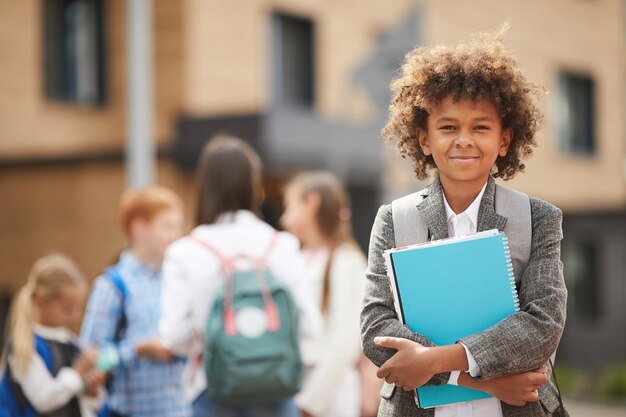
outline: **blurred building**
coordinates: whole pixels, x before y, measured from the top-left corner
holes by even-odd
[[[488,1],[461,2],[450,0],[344,0],[331,2],[315,0],[153,0],[154,113],[154,140],[159,150],[157,181],[178,191],[188,204],[189,226],[193,226],[193,173],[199,150],[213,134],[223,132],[241,136],[259,151],[266,163],[266,218],[274,224],[281,210],[280,186],[298,169],[329,168],[347,182],[353,201],[355,230],[360,243],[366,247],[372,220],[380,203],[421,187],[412,178],[409,164],[383,148],[378,131],[384,125],[389,98],[388,85],[406,52],[417,44],[454,43],[479,30],[497,30],[505,20],[512,25],[505,42],[519,56],[524,72],[551,92],[542,104],[548,119],[538,139],[540,145],[525,174],[513,180],[511,186],[559,205],[565,212],[563,254],[570,293],[569,321],[559,354],[562,359],[595,369],[626,357],[626,171],[625,6],[620,0]],[[0,289],[7,297],[23,282],[34,259],[50,250],[62,250],[76,259],[90,278],[112,262],[125,243],[117,224],[117,201],[125,186],[123,149],[126,135],[126,2],[122,0],[0,0],[0,185]]]

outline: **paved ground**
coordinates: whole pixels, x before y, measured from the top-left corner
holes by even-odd
[[[620,406],[611,406],[594,403],[590,403],[577,401],[572,401],[565,398],[564,402],[571,417],[626,417],[626,405]]]

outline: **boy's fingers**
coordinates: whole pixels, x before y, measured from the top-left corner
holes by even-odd
[[[390,373],[390,371],[387,366],[384,366],[387,364],[384,364],[380,367],[379,367],[376,373],[378,378],[383,379],[385,379]]]
[[[376,337],[375,339],[374,337],[374,342],[379,346],[393,349],[398,350],[401,344],[404,339],[392,337]]]
[[[533,373],[531,376],[531,383],[539,386],[543,385],[548,382],[548,378],[546,374],[544,373]]]
[[[539,397],[538,396],[538,392],[537,390],[533,390],[525,397],[526,402],[534,402],[538,401]]]

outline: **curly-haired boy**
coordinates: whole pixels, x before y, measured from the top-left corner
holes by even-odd
[[[386,380],[378,416],[551,416],[559,406],[556,389],[548,382],[546,364],[558,346],[565,320],[567,291],[564,283],[560,255],[562,213],[550,203],[525,196],[529,206],[528,249],[530,254],[516,271],[521,310],[486,330],[463,338],[454,345],[436,346],[425,336],[412,332],[397,319],[382,256],[383,251],[396,246],[393,205],[381,206],[372,230],[364,305],[361,316],[363,347],[367,356],[380,367],[378,375]],[[408,54],[399,77],[391,85],[393,96],[390,107],[390,118],[382,133],[389,143],[394,143],[402,156],[411,158],[417,179],[426,179],[432,171],[437,174],[428,188],[403,199],[413,199],[411,215],[418,216],[429,232],[422,240],[433,240],[496,228],[501,230],[518,219],[508,219],[497,211],[497,194],[517,193],[495,184],[494,176],[507,180],[524,169],[523,160],[531,155],[542,116],[534,101],[543,92],[522,74],[514,57],[505,50],[498,35],[483,34],[467,43],[452,47],[418,48]],[[489,392],[493,398],[426,409],[417,408],[412,392],[417,386],[427,385],[456,384]],[[523,251],[523,244],[512,246],[513,257],[522,258],[517,251]]]

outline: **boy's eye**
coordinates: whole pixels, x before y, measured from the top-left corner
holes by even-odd
[[[474,128],[477,130],[489,130],[489,126],[483,125],[478,125]]]
[[[455,126],[451,125],[445,125],[440,127],[440,130],[454,130],[455,128]]]

